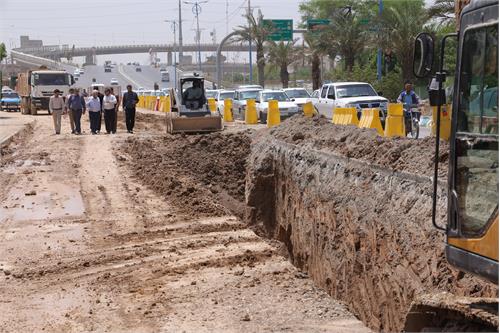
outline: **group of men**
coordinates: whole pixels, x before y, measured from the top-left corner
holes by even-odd
[[[114,93],[112,88],[106,88],[103,95],[97,90],[93,90],[90,97],[86,99],[80,92],[78,88],[70,88],[69,95],[64,98],[58,89],[54,90],[54,95],[50,97],[49,108],[53,117],[55,133],[60,135],[62,115],[68,115],[72,134],[80,135],[82,133],[81,126],[81,118],[88,109],[90,124],[90,130],[93,135],[99,134],[101,130],[102,115],[104,114],[105,129],[107,134],[115,134],[117,125],[117,114],[121,100],[123,109],[125,113],[127,132],[132,134],[135,122],[136,105],[139,100],[138,95],[132,91],[132,86],[127,84],[127,92],[121,97]]]

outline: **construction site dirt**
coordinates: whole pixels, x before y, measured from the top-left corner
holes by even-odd
[[[51,117],[37,116],[32,134],[17,139],[3,151],[0,169],[1,204],[0,211],[0,294],[0,331],[5,332],[270,332],[366,332],[371,331],[349,311],[342,301],[337,301],[315,285],[308,275],[295,268],[286,257],[287,251],[279,242],[257,236],[234,212],[241,212],[244,202],[245,155],[249,153],[251,133],[173,137],[163,134],[162,117],[138,115],[136,134],[132,136],[121,131],[116,135],[70,135],[64,128],[62,135],[53,135]],[[172,180],[161,180],[173,176],[180,183],[165,191]],[[211,168],[216,172],[209,177],[197,175],[196,169],[209,173]],[[244,126],[235,126],[230,132],[244,131]],[[219,162],[211,164],[210,158],[221,155]]]

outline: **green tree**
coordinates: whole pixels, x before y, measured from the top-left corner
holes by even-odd
[[[258,80],[260,85],[264,87],[265,83],[265,43],[269,34],[269,30],[264,26],[263,21],[264,20],[262,12],[259,9],[257,16],[255,17],[252,12],[245,14],[244,16],[247,20],[248,25],[241,25],[235,30],[239,36],[238,41],[247,41],[252,40],[256,48],[257,63],[258,71]]]
[[[428,19],[423,0],[400,0],[394,1],[386,2],[381,16],[377,21],[381,28],[381,32],[375,40],[385,49],[393,50],[401,67],[403,79],[409,79],[413,78],[413,51],[414,39],[418,33],[422,31],[425,23]]]
[[[278,42],[273,41],[269,41],[268,56],[269,62],[277,66],[280,70],[280,80],[284,88],[288,88],[289,78],[288,66],[294,62],[298,59],[298,52],[295,46],[296,40],[290,42],[286,42],[282,41]]]
[[[441,23],[445,24],[455,20],[455,0],[435,0],[432,6],[429,7],[427,13],[429,18],[438,20]]]
[[[7,53],[5,44],[4,43],[0,43],[0,62],[7,57]]]

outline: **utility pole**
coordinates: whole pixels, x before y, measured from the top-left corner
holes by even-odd
[[[196,31],[197,31],[198,54],[198,66],[200,71],[202,70],[201,63],[201,36],[199,24],[199,15],[201,12],[201,8],[200,4],[207,3],[208,1],[209,0],[205,0],[203,1],[193,1],[195,2],[184,1],[185,4],[191,4],[193,5],[192,10],[195,15],[196,19],[197,27]]]
[[[167,22],[172,23],[172,27],[174,35],[174,45],[173,43],[174,51],[174,88],[176,91],[177,87],[177,58],[176,51],[178,51],[176,45],[176,27],[178,23],[176,20],[165,20],[165,22]]]
[[[179,20],[178,18],[179,30],[179,62],[181,62],[181,60],[183,57],[183,45],[182,24],[181,5],[181,0],[179,0],[178,4]]]
[[[382,77],[382,49],[380,48],[378,48],[377,55],[377,80],[380,81]],[[381,16],[383,9],[383,0],[379,0],[379,4],[378,11],[379,16]],[[378,28],[378,33],[380,36],[380,25]]]
[[[253,74],[252,55],[252,38],[251,33],[249,33],[249,78],[250,84],[253,84]],[[248,16],[252,15],[251,14],[251,7],[250,0],[248,0]],[[251,31],[250,20],[248,20],[249,28],[249,32],[252,32]]]

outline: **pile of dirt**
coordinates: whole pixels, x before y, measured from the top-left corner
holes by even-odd
[[[166,133],[166,126],[165,119],[164,115],[160,114],[149,114],[140,112],[136,112],[136,116],[135,121],[134,130],[147,132],[154,133]],[[126,130],[125,120],[125,116],[124,112],[119,111],[118,114],[117,128],[120,130]]]
[[[323,117],[308,118],[297,116],[269,131],[272,136],[278,140],[306,148],[328,151],[344,156],[361,160],[400,171],[406,171],[431,177],[433,173],[435,137],[429,137],[417,140],[409,138],[387,138],[379,136],[375,129],[362,129],[352,126],[335,125]],[[447,165],[449,146],[446,141],[442,141],[440,145],[439,161],[441,162],[439,172],[441,178],[447,174]]]
[[[236,133],[216,133],[192,136],[177,136],[169,135],[153,138],[130,137],[119,149],[118,159],[127,164],[141,182],[146,184],[159,194],[167,198],[169,203],[175,206],[180,213],[192,216],[219,216],[232,213],[242,217],[244,210],[243,206],[244,198],[246,163],[247,156],[250,152],[251,132],[245,131]]]
[[[475,277],[455,270],[447,262],[443,250],[444,237],[431,225],[432,181],[433,140],[389,139],[378,137],[373,131],[333,125],[324,119],[292,118],[262,135],[252,145],[252,151],[248,158],[246,191],[247,205],[246,222],[262,228],[270,238],[278,239],[286,245],[292,262],[311,276],[317,285],[326,290],[335,298],[344,301],[355,314],[370,328],[381,331],[401,331],[411,302],[422,295],[445,291],[456,295],[482,297],[498,297],[498,288]],[[438,194],[438,224],[446,224],[446,188],[440,186]],[[447,145],[443,143],[440,160],[442,177],[446,174]]]

